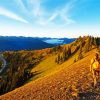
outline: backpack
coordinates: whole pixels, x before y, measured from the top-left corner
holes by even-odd
[[[92,62],[92,66],[94,70],[99,71],[100,71],[100,65],[99,60],[94,59]]]

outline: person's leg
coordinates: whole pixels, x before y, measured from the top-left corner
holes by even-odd
[[[95,70],[92,70],[93,80],[95,76]]]
[[[99,71],[97,71],[97,79],[99,79]]]
[[[96,72],[97,71],[93,70],[93,75],[94,87],[96,84]]]
[[[90,72],[92,72],[92,65],[90,65]]]
[[[91,66],[91,72],[94,79],[94,71],[92,67]]]
[[[98,81],[100,78],[100,71],[98,71]]]

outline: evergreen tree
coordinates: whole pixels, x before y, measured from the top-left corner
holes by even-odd
[[[78,60],[82,59],[83,58],[82,51],[82,45],[81,43],[79,51]]]
[[[68,56],[68,58],[71,54],[71,49],[72,48],[68,47],[68,52],[67,50]]]
[[[60,54],[58,54],[57,58],[57,62],[59,65],[60,61]]]
[[[95,37],[93,42],[96,47],[97,45],[97,39]]]
[[[68,53],[66,49],[66,47],[63,52],[63,61],[66,61],[68,58]]]
[[[78,60],[74,59],[74,63]]]
[[[63,61],[63,57],[61,55],[60,60],[61,64]]]
[[[97,36],[96,43],[97,47],[100,47],[100,38],[98,37]]]
[[[89,52],[92,48],[92,44],[91,37],[88,37],[87,41],[85,45],[85,52]]]
[[[57,57],[56,59],[55,57],[55,62],[58,63]]]

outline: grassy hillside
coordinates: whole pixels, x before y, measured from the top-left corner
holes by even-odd
[[[93,81],[90,73],[89,70],[90,59],[94,56],[94,52],[96,51],[96,46],[91,37],[85,37],[81,38],[81,37],[74,42],[68,45],[64,45],[55,47],[50,49],[46,49],[35,51],[20,51],[16,53],[21,55],[19,57],[19,59],[23,59],[21,58],[25,57],[25,61],[21,60],[18,64],[17,66],[13,63],[17,63],[15,58],[17,57],[11,55],[15,54],[12,52],[10,56],[11,56],[11,59],[14,57],[15,57],[12,61],[13,64],[12,67],[14,66],[18,68],[23,68],[23,73],[19,73],[21,74],[19,75],[27,75],[25,72],[26,68],[28,71],[28,73],[32,73],[32,77],[29,77],[26,81],[26,78],[24,82],[25,85],[19,88],[14,90],[15,91],[10,92],[5,95],[0,97],[0,98],[5,99],[16,99],[17,96],[19,96],[19,99],[23,99],[42,100],[59,100],[57,99],[66,100],[65,98],[71,99],[74,95],[78,95],[77,98],[79,98],[81,92],[83,93],[88,91],[89,92],[93,91],[92,85],[91,85]],[[19,81],[13,81],[12,80],[12,85],[13,83],[16,85],[15,83]],[[20,64],[25,64],[28,67],[22,67],[24,66]],[[29,76],[24,76],[20,78],[23,79]],[[58,56],[60,56],[59,63],[58,61]],[[99,93],[98,91],[98,87],[97,89],[93,89],[95,90]],[[10,87],[10,83],[8,86]],[[90,40],[91,38],[92,42]],[[11,78],[13,79],[15,76],[14,77]],[[67,56],[66,54],[67,51]],[[54,60],[56,60],[57,58],[57,61]],[[30,66],[31,63],[31,68]],[[15,75],[18,76],[19,74],[18,75]],[[74,90],[74,94],[73,92]]]
[[[80,50],[79,51],[80,47],[80,46],[82,43],[83,41],[82,53],[83,59],[86,55],[86,51],[85,53],[86,46],[88,42],[88,38],[90,37],[85,37],[81,38],[81,37],[77,39],[77,40],[70,44],[64,45],[63,44],[60,48],[59,46],[60,50],[59,49],[55,50],[54,48],[52,49],[51,50],[51,54],[50,52],[49,56],[45,57],[47,58],[41,62],[36,66],[33,68],[31,72],[35,73],[35,76],[33,77],[29,80],[27,81],[30,82],[31,80],[35,80],[39,78],[43,78],[44,76],[49,75],[53,73],[57,72],[63,68],[64,68],[64,65],[66,68],[66,65],[69,66],[73,64],[73,63],[78,61],[79,60],[81,59],[78,59],[79,54]],[[56,59],[58,54],[60,54],[62,57],[64,49],[70,47],[71,49],[71,54],[69,58],[64,62],[60,63],[62,64],[58,64],[55,62],[55,58]],[[95,44],[94,46],[93,44],[91,50],[96,47],[95,46]]]
[[[33,68],[43,60],[44,60],[47,54],[47,52],[48,54],[50,50],[48,49],[44,49],[46,50],[30,51],[25,51],[9,52],[4,52],[3,54],[5,59],[7,63],[7,65],[5,69],[0,73],[0,94],[3,94],[12,90],[22,85],[33,76],[34,76],[35,73],[31,73],[32,68]]]
[[[90,60],[94,55],[95,50],[93,50],[91,51],[85,55],[86,57],[81,60],[77,62],[72,64],[73,65],[68,66],[68,62],[67,61],[60,66],[64,67],[60,71],[48,76],[46,76],[43,78],[39,79],[35,81],[33,81],[28,84],[17,89],[0,97],[1,100],[18,100],[16,99],[23,100],[31,100],[29,99],[36,100],[58,100],[58,99],[62,100],[73,99],[74,97],[74,96],[78,95],[76,100],[81,99],[81,95],[86,96],[84,95],[89,95],[85,97],[84,96],[85,100],[88,100],[89,96],[90,98],[91,99],[96,100],[100,100],[97,98],[100,98],[99,91],[100,93],[100,88],[93,88],[92,85],[93,82],[91,74],[89,71],[89,68]],[[92,96],[90,95],[93,94]],[[96,99],[93,99],[94,98]]]

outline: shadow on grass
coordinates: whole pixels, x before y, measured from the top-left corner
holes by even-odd
[[[95,90],[100,88],[100,83],[99,81],[96,85],[96,86],[93,87],[92,92],[82,92],[78,93],[79,100],[100,100],[100,96],[100,92],[96,92]],[[99,99],[97,99],[98,97]]]
[[[39,74],[43,73],[43,71],[39,72],[41,71],[35,71],[33,72],[32,73],[32,77],[28,80],[25,82],[25,84],[35,80],[39,78]]]
[[[84,93],[80,93],[78,94],[79,100],[91,100],[89,99],[94,100],[98,97],[100,98],[100,93],[92,92],[88,92]]]

